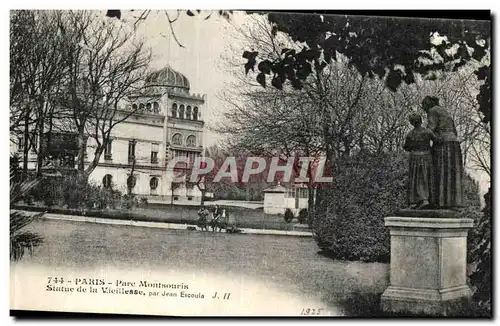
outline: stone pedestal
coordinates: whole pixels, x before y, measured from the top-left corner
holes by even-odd
[[[471,292],[466,280],[467,248],[467,230],[473,227],[473,220],[445,217],[387,217],[384,224],[390,229],[391,243],[390,284],[383,294],[381,300],[381,309],[386,312],[420,314],[443,315],[450,303],[470,296]]]

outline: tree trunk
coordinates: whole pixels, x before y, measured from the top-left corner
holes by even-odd
[[[91,173],[94,171],[98,164],[103,151],[103,147],[99,146],[95,151],[94,153],[94,157],[92,161],[86,169],[82,169],[82,170],[78,169],[78,173],[80,182],[84,182],[87,183]],[[81,152],[81,147],[79,150],[79,156]]]
[[[130,177],[132,177],[134,175],[135,169],[136,159],[134,158],[132,162],[131,169]],[[127,180],[127,190],[129,196],[130,194],[131,196],[133,187],[129,184],[128,179]],[[134,185],[135,187],[135,184]]]
[[[42,140],[44,133],[44,129],[43,104],[40,104],[39,110],[38,121],[38,138]],[[39,178],[42,174],[43,157],[44,156],[39,154],[38,156],[37,154],[37,168],[36,173]]]
[[[205,198],[205,196],[206,190],[201,190],[201,206],[204,206]]]
[[[205,183],[203,190],[200,186],[201,181],[202,183],[203,177],[200,177],[196,183],[196,185],[198,189],[201,193],[201,206],[204,206],[205,198],[206,188]]]
[[[323,185],[316,188],[315,212],[316,215],[321,215],[326,213],[327,209],[328,202],[326,196],[327,187]],[[327,145],[326,155],[325,168],[327,171],[329,167],[333,175],[333,170],[334,154],[329,145]]]
[[[314,189],[311,184],[308,188],[308,211],[311,216],[315,215],[314,214],[315,207],[314,198]]]
[[[78,147],[79,145],[78,153],[77,170],[80,171],[84,171],[85,169],[84,163],[85,157],[84,159],[85,153],[85,144],[86,146],[85,138],[84,127],[83,125],[78,128]]]
[[[28,151],[27,140],[29,136],[29,115],[30,111],[27,107],[25,115],[24,127],[23,140],[24,144],[23,151],[23,169],[22,178],[24,181],[27,177],[28,173]]]
[[[322,214],[326,212],[325,204],[325,188],[323,187],[317,187],[316,190],[316,201],[315,199],[316,204],[315,206],[318,214]]]

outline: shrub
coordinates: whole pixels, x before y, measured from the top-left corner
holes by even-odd
[[[299,223],[304,224],[308,222],[308,210],[305,208],[304,208],[299,211],[298,218]]]
[[[483,239],[481,235],[478,231],[478,226],[483,218],[483,215],[480,210],[478,210],[471,208],[465,208],[460,211],[457,217],[462,218],[469,218],[474,220],[474,227],[468,232],[467,243],[467,263],[474,263],[477,259],[477,257],[474,257],[474,248],[476,248]]]
[[[112,189],[108,189],[92,184],[80,182],[76,175],[71,175],[62,177],[44,179],[36,191],[33,192],[36,201],[42,202],[45,206],[52,206],[54,205],[65,206],[72,209],[96,209],[115,208],[121,197],[121,192]]]
[[[33,215],[22,212],[15,212],[11,210],[10,213],[10,260],[20,260],[26,251],[32,253],[34,248],[40,246],[43,242],[43,238],[36,233],[25,229],[25,227],[32,223],[37,218],[44,214],[43,213]],[[13,156],[10,161],[10,198],[9,202],[11,206],[20,200],[27,197],[41,180],[42,179],[38,179],[21,181],[21,172],[19,168],[19,162],[17,156]]]
[[[92,184],[86,186],[87,191],[86,206],[89,209],[97,209],[116,208],[117,204],[120,200],[121,196],[121,192],[111,189],[107,189],[100,186],[96,186]]]
[[[22,173],[20,165],[20,159],[17,153],[13,153],[15,154],[11,155],[9,160],[10,166],[10,170],[11,182],[19,182],[21,179]]]
[[[148,204],[148,198],[146,197],[141,197],[140,200],[140,204],[143,206],[147,206]]]
[[[463,201],[462,205],[466,208],[472,209],[478,212],[480,211],[480,204],[479,185],[469,174],[465,174],[463,180],[462,186],[463,192]]]
[[[32,195],[29,194],[27,195],[23,198],[24,203],[28,205],[33,205],[34,200]]]
[[[469,259],[475,263],[475,269],[470,277],[474,292],[472,299],[477,304],[476,309],[477,314],[483,316],[491,317],[491,290],[492,292],[491,279],[492,276],[491,271],[492,267],[491,252],[491,189],[484,195],[485,202],[485,206],[481,215],[478,219],[474,229],[469,234],[471,247]]]
[[[294,217],[294,215],[292,211],[290,211],[292,210],[288,208],[285,210],[284,219],[286,223],[288,223],[292,222],[292,221]]]
[[[138,206],[139,203],[136,196],[133,194],[124,194],[121,201],[121,207],[127,209],[131,209]]]
[[[63,195],[65,195],[64,189],[61,189],[63,183],[60,183],[56,180],[51,178],[49,179],[43,179],[37,188],[34,192],[36,200],[43,203],[44,205],[49,207],[57,204],[57,200],[62,200]]]
[[[326,209],[314,218],[313,227],[318,245],[328,256],[338,259],[388,262],[389,256],[389,234],[387,229],[384,225],[384,218],[400,208],[404,207],[406,203],[407,164],[406,155],[393,153],[377,155],[363,154],[338,163],[334,171],[333,183],[329,189],[323,189]]]
[[[489,193],[485,195],[485,207],[482,212],[475,204],[470,207],[466,207],[460,211],[459,217],[464,218],[470,218],[474,220],[474,227],[469,231],[467,241],[467,262],[473,266],[472,272],[470,276],[470,281],[474,293],[472,299],[469,314],[476,316],[491,317],[491,270],[492,266],[491,261],[491,217]]]

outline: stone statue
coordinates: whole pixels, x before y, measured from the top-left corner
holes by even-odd
[[[432,151],[433,179],[430,201],[433,208],[455,208],[461,206],[462,202],[462,188],[463,166],[462,156],[460,144],[457,138],[457,133],[454,122],[449,112],[439,105],[439,98],[427,95],[422,102],[423,109],[427,114],[428,123],[427,128],[431,130],[435,136],[435,141],[433,141]]]
[[[433,180],[433,174],[431,150],[431,139],[433,142],[436,138],[432,131],[422,126],[422,117],[415,113],[409,116],[409,120],[414,129],[410,131],[406,138],[403,148],[410,153],[409,162],[409,177],[408,200],[411,209],[423,209],[428,207],[431,196]]]

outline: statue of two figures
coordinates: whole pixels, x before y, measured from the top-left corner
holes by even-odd
[[[449,112],[439,105],[439,99],[428,95],[422,102],[422,107],[427,115],[427,128],[422,126],[422,116],[416,113],[410,116],[409,120],[413,128],[406,137],[404,149],[409,152],[409,179],[408,198],[410,209],[451,209],[460,207],[462,202],[462,187],[463,165],[461,150],[454,122]]]

